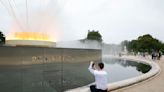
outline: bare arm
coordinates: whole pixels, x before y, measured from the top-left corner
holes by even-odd
[[[92,74],[94,74],[94,70],[92,66],[93,65],[93,61],[91,61],[88,69]]]

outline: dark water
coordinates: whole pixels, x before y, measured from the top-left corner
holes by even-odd
[[[89,62],[85,62],[81,63],[77,62],[79,63],[62,63],[44,64],[36,65],[16,66],[0,66],[0,92],[62,92],[65,90],[74,88],[86,85],[90,83],[94,82],[94,77],[89,73],[88,68]],[[132,62],[124,60],[105,58],[103,58],[103,62],[105,63],[105,69],[108,73],[109,83],[110,83],[130,78],[136,76],[138,76],[144,73],[148,72],[151,67],[140,63]]]
[[[127,61],[128,60],[115,59],[107,58],[103,58],[103,62],[105,63],[105,69],[108,73],[108,79],[109,83],[115,82],[130,78],[135,77],[148,72],[151,68],[149,65],[146,65],[142,63]]]

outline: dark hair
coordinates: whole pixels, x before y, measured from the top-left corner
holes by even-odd
[[[104,68],[104,64],[105,63],[101,62],[99,63],[98,64],[99,68],[102,69]]]
[[[94,67],[95,63],[93,63],[92,65],[92,69]]]

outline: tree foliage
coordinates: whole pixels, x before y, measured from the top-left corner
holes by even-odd
[[[85,39],[90,40],[96,40],[102,42],[102,37],[100,33],[98,32],[100,31],[93,31],[95,30],[91,31],[88,30],[87,38]]]
[[[155,50],[159,50],[164,51],[164,44],[160,41],[158,39],[154,38],[149,34],[145,34],[147,35],[139,36],[138,39],[130,41],[124,41],[120,44],[123,46],[127,46],[128,51],[139,52],[149,52],[150,53]]]
[[[4,44],[5,42],[5,38],[4,34],[0,31],[0,44]]]

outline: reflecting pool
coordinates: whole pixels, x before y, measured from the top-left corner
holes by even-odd
[[[3,92],[62,92],[66,90],[76,88],[82,86],[84,86],[93,82],[94,82],[94,76],[90,74],[88,70],[89,62],[80,62],[76,63],[68,62],[69,63],[63,62],[65,63],[53,63],[30,65],[24,65],[18,66],[20,65],[15,66],[11,65],[12,66],[0,66],[0,91]],[[148,72],[151,68],[150,66],[140,63],[130,61],[126,60],[116,59],[107,58],[103,58],[103,62],[105,63],[105,69],[108,73],[108,79],[109,83],[115,82],[141,75],[142,74]]]

